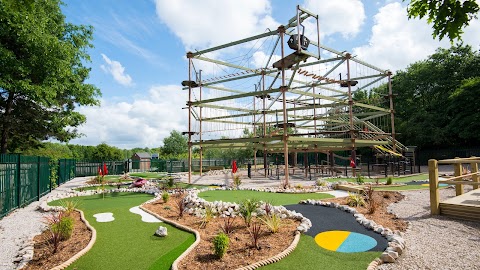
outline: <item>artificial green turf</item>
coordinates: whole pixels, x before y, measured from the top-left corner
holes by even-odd
[[[424,180],[428,180],[428,174],[422,174],[418,175],[407,176],[397,177],[393,177],[393,183],[404,183],[413,181]],[[324,178],[324,180],[331,182],[347,181],[348,182],[356,182],[357,178]],[[375,182],[376,180],[377,179],[371,178],[366,178],[365,176],[364,181],[367,182]],[[378,179],[379,182],[386,182],[388,178],[383,177]]]
[[[73,190],[79,191],[84,190],[82,191],[95,190],[100,189],[103,187],[99,186],[87,186],[89,187],[76,188]],[[104,188],[107,190],[115,189],[118,187],[115,185],[104,185]]]
[[[106,195],[104,200],[100,195],[73,198],[79,201],[79,209],[83,210],[87,219],[97,232],[97,239],[92,249],[69,267],[68,269],[110,269],[114,270],[125,269],[169,269],[173,261],[195,241],[193,234],[177,229],[165,223],[146,223],[141,221],[141,216],[130,212],[130,208],[139,205],[152,197],[150,195],[134,193],[115,193]],[[112,212],[115,220],[111,222],[100,223],[92,216],[96,213]],[[160,226],[167,227],[168,237],[160,238],[153,235],[155,231]],[[59,201],[54,201],[52,205],[58,205]]]
[[[263,270],[290,269],[315,270],[339,269],[344,270],[353,270],[366,269],[369,263],[380,256],[381,252],[369,252],[347,253],[335,252],[324,249],[318,246],[315,242],[313,237],[302,234],[298,245],[292,253],[278,262],[259,268]]]
[[[132,173],[129,173],[130,176],[135,177],[139,177],[149,179],[157,179],[166,177],[166,173],[164,172],[136,172]]]
[[[297,204],[300,200],[313,199],[320,199],[333,198],[334,196],[324,193],[275,193],[254,191],[244,190],[210,190],[208,191],[200,192],[198,196],[205,199],[208,201],[210,201],[240,202],[245,199],[256,199],[273,203],[275,205],[280,205]]]

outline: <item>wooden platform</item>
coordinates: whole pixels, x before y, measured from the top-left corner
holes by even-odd
[[[480,222],[480,189],[476,189],[464,194],[448,199],[440,203],[440,211],[441,215],[443,215],[460,219]]]
[[[364,188],[360,186],[346,185],[337,185],[337,187],[336,189],[345,191],[350,192],[362,194],[364,192]]]

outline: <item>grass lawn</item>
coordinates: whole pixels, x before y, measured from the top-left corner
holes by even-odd
[[[130,176],[135,177],[139,177],[147,179],[157,179],[161,178],[166,177],[167,172],[132,172],[134,173],[129,173]]]
[[[90,186],[88,187],[80,188],[76,188],[73,190],[80,191],[82,188],[85,191],[90,190],[94,190],[101,189],[101,186]],[[103,187],[107,190],[116,189],[117,187],[116,185],[112,186],[110,185],[106,185]]]
[[[150,195],[133,193],[117,193],[115,194],[107,194],[103,200],[100,196],[76,197],[80,204],[78,208],[84,211],[86,218],[97,231],[97,239],[92,249],[69,267],[68,269],[110,269],[114,270],[125,269],[169,269],[173,261],[194,242],[195,238],[193,234],[182,231],[164,223],[146,223],[141,221],[140,215],[129,212],[130,208],[139,205],[152,197]],[[114,221],[101,223],[97,222],[93,214],[108,212],[113,213]],[[153,235],[159,225],[167,227],[169,236],[161,239]],[[58,205],[59,201],[54,201],[52,205]]]
[[[280,205],[297,204],[300,200],[311,199],[322,199],[331,198],[335,197],[329,194],[321,193],[302,193],[298,194],[288,193],[274,193],[254,191],[242,190],[212,190],[210,191],[206,191],[199,193],[199,197],[206,199],[208,201],[240,202],[245,199],[256,199],[264,201],[268,201],[276,205]]]
[[[369,263],[381,255],[381,252],[370,252],[348,253],[335,252],[324,249],[318,246],[315,242],[313,237],[302,234],[298,245],[292,253],[278,262],[259,268],[263,270],[290,269],[315,270],[332,269],[353,270],[366,269]]]

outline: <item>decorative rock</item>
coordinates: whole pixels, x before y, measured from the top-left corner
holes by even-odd
[[[155,235],[160,237],[164,237],[168,235],[167,228],[162,226],[161,226],[156,230]]]
[[[391,263],[395,262],[395,260],[392,256],[387,253],[382,253],[382,256],[381,254],[380,259],[383,261],[381,262],[387,263]]]

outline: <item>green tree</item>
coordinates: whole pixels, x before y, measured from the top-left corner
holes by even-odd
[[[41,144],[42,145],[38,148],[33,148],[25,151],[21,154],[27,155],[48,157],[53,160],[64,159],[72,158],[73,157],[72,153],[70,149],[67,145],[59,143],[56,143],[46,142]]]
[[[188,141],[187,137],[183,135],[179,132],[175,130],[171,131],[171,132],[169,137],[164,138],[163,142],[164,144],[162,148],[161,148],[163,156],[164,155],[166,155],[172,157],[177,157],[188,152]]]
[[[91,47],[92,27],[67,23],[60,7],[61,0],[0,0],[0,85],[0,152],[4,153],[18,149],[22,150],[38,145],[40,141],[51,138],[64,142],[79,136],[76,128],[87,120],[85,116],[75,111],[75,107],[81,105],[98,105],[99,88],[85,82],[91,70],[83,65],[90,60],[86,50]]]
[[[475,107],[476,94],[478,94],[478,77],[480,77],[480,54],[469,46],[459,46],[448,49],[439,49],[425,60],[417,62],[411,65],[404,71],[397,72],[393,79],[393,91],[399,95],[395,97],[395,109],[396,113],[395,122],[399,140],[408,145],[417,145],[422,147],[453,146],[468,144],[478,144],[478,135],[470,127],[476,125],[474,119],[479,119],[480,115]]]
[[[461,40],[461,36],[463,33],[463,28],[469,25],[469,23],[473,18],[477,18],[477,14],[479,10],[479,6],[475,0],[411,0],[407,9],[409,18],[422,18],[427,16],[427,23],[433,23],[433,31],[432,35],[435,39],[438,36],[441,41],[446,34],[452,43],[456,39]]]
[[[109,160],[122,160],[124,159],[123,155],[123,151],[116,147],[114,147],[110,146],[105,143],[100,143],[102,144],[97,145],[92,157],[93,160],[104,160],[102,161]]]

